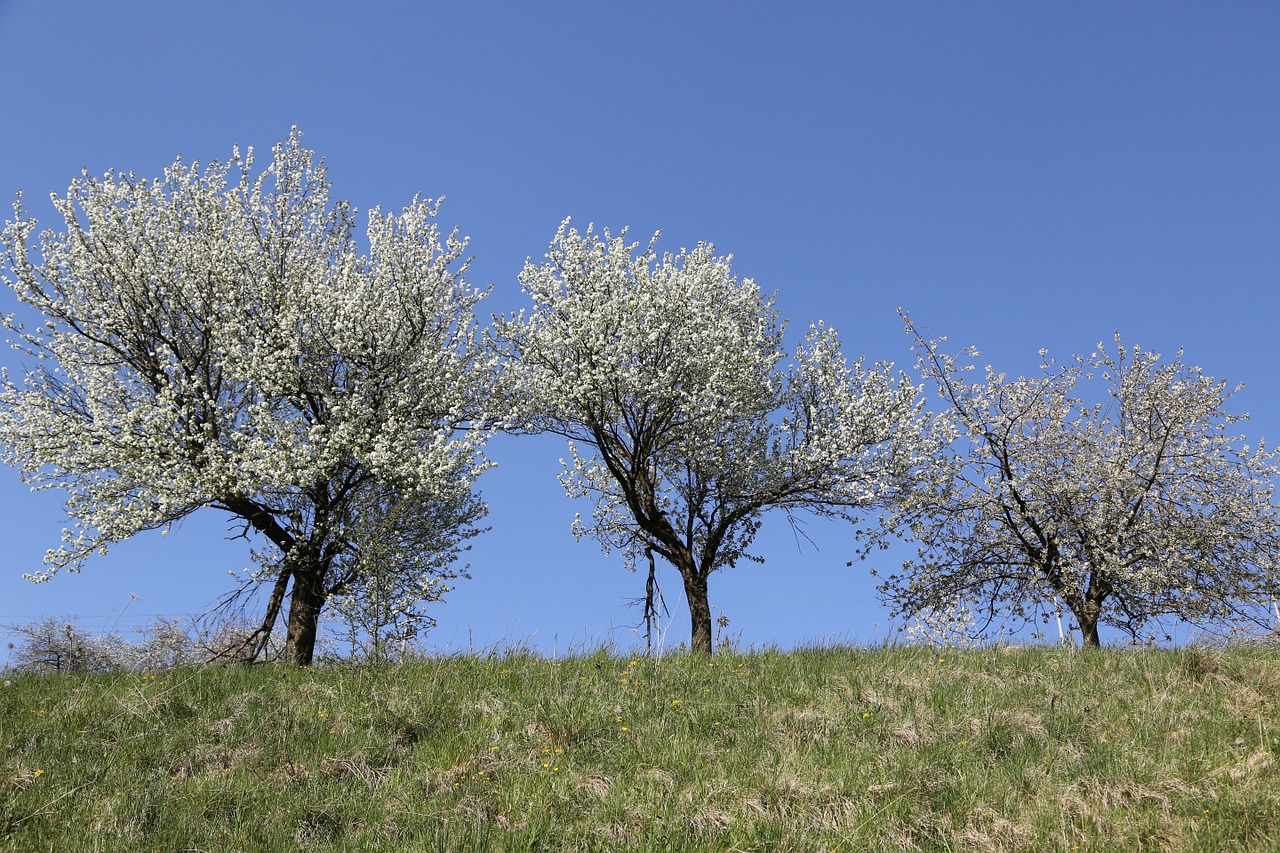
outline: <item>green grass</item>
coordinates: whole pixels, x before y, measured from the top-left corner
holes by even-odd
[[[330,666],[301,671],[270,667],[180,671],[152,676],[11,676],[0,697],[0,846],[21,851],[563,850],[884,851],[1280,850],[1280,652],[1255,649],[1079,652],[1017,647],[936,653],[923,648],[842,649],[629,659],[601,653],[555,661],[528,655],[450,657],[390,667]]]

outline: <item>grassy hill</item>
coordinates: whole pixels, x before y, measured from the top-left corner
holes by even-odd
[[[1016,647],[940,653],[908,647],[628,659],[602,653],[555,661],[528,655],[449,657],[390,667],[331,666],[301,671],[272,667],[179,671],[146,676],[7,676],[0,697],[0,846],[20,851],[567,850],[1063,850],[1280,850],[1280,652],[1248,649],[1112,650],[1091,653]]]

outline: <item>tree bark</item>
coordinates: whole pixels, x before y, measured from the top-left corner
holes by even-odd
[[[1088,622],[1081,620],[1081,628],[1083,644],[1083,648],[1100,648],[1100,638],[1098,628],[1098,621],[1095,619]]]
[[[325,567],[316,561],[308,565],[296,567],[293,572],[293,584],[290,600],[284,656],[286,663],[298,666],[311,666],[317,638],[319,617],[326,598],[324,585]]]
[[[1082,601],[1078,596],[1064,596],[1063,600],[1071,614],[1076,619],[1081,635],[1083,648],[1100,648],[1099,624],[1102,612],[1099,604],[1093,601],[1087,600]]]
[[[1095,573],[1091,575],[1081,611],[1077,615],[1082,635],[1083,648],[1100,648],[1099,624],[1103,610],[1103,604],[1112,589],[1106,578]]]
[[[691,624],[690,650],[695,653],[713,654],[712,620],[709,602],[707,578],[692,567],[688,571],[681,567],[690,614]]]

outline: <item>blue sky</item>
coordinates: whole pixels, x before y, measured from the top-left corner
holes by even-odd
[[[335,193],[361,207],[399,208],[416,194],[446,198],[440,218],[472,236],[472,280],[494,286],[488,309],[500,313],[524,306],[515,277],[527,257],[539,258],[563,216],[645,236],[661,227],[667,249],[707,239],[735,257],[735,270],[774,291],[795,335],[814,319],[840,328],[848,353],[913,363],[895,308],[1015,374],[1036,370],[1040,346],[1062,357],[1121,331],[1126,341],[1169,354],[1179,348],[1211,374],[1246,384],[1234,406],[1253,413],[1249,436],[1280,436],[1280,388],[1274,354],[1280,232],[1280,7],[1266,3],[805,3],[787,11],[768,3],[248,3],[165,2],[67,3],[0,0],[0,196],[23,190],[34,215],[48,221],[47,193],[64,190],[81,168],[156,174],[178,154],[201,161],[228,156],[233,143],[267,149],[296,123],[328,163]],[[525,641],[546,651],[612,640],[629,645],[644,580],[568,533],[575,509],[556,484],[560,441],[529,438],[496,440],[490,453],[500,466],[482,479],[492,530],[473,543],[472,573],[438,610],[431,646],[453,650]],[[155,614],[199,613],[230,585],[225,572],[249,565],[247,550],[218,514],[197,515],[168,537],[146,536],[38,588],[21,579],[57,541],[63,515],[56,494],[32,495],[9,469],[0,470],[0,624],[71,614],[93,629],[127,629]],[[711,603],[747,645],[884,639],[890,622],[864,566],[845,567],[853,548],[847,529],[813,525],[805,547],[775,518],[759,539],[766,560],[712,576]],[[673,613],[669,642],[688,638],[677,575],[662,574]],[[892,569],[893,551],[875,564]]]

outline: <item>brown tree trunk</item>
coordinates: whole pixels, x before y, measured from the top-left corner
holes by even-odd
[[[322,564],[314,563],[296,568],[293,572],[293,584],[290,600],[284,656],[286,663],[298,666],[308,666],[312,664],[317,637],[319,617],[326,597],[323,583],[325,572]]]
[[[691,620],[691,631],[690,648],[692,652],[709,654],[713,653],[712,621],[709,602],[707,578],[695,569],[691,568],[687,571],[681,567]]]
[[[1095,615],[1092,619],[1080,618],[1080,626],[1084,648],[1100,648],[1100,640],[1098,628],[1098,620]]]
[[[1100,648],[1099,624],[1102,613],[1100,603],[1089,599],[1082,600],[1078,597],[1064,597],[1064,601],[1079,627],[1082,639],[1082,648]]]
[[[1110,583],[1106,578],[1094,573],[1091,577],[1080,612],[1076,614],[1079,621],[1084,648],[1100,648],[1099,625],[1103,610],[1103,604],[1110,591]]]

